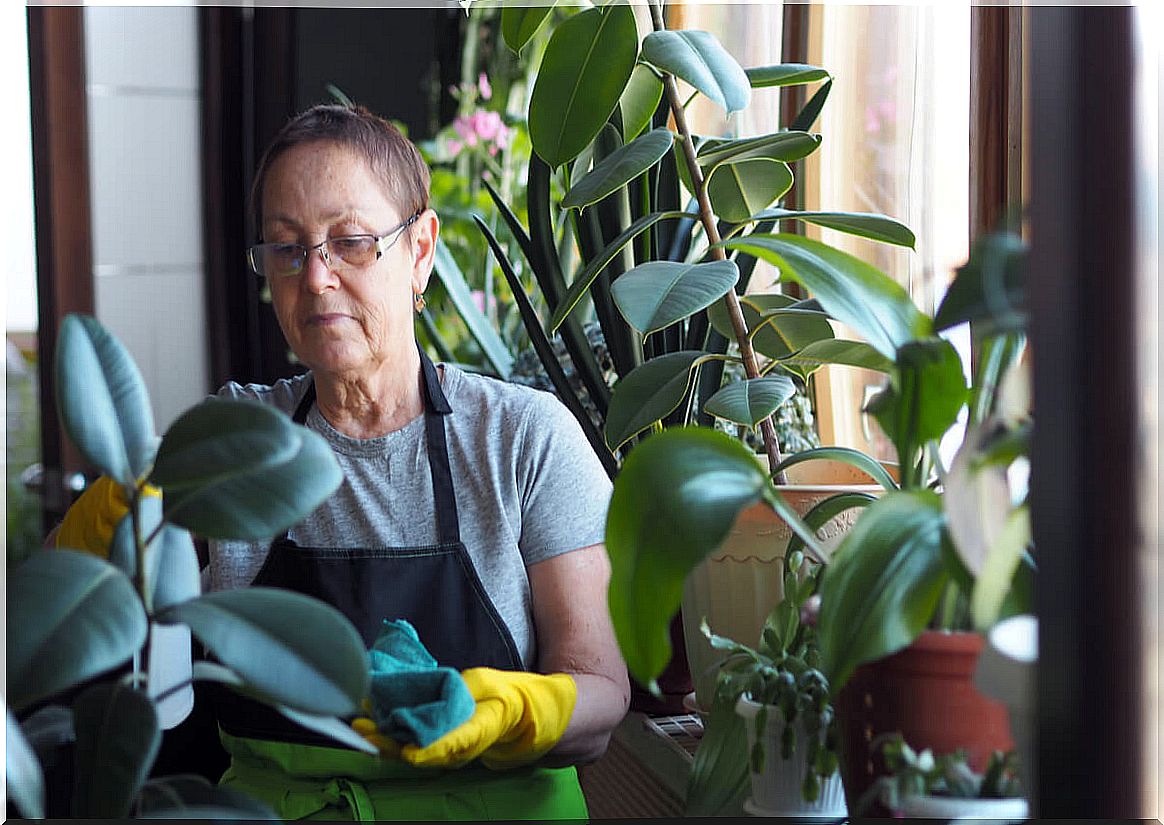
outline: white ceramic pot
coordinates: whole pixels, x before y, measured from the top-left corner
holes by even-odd
[[[1025,820],[1028,816],[1028,804],[1024,798],[992,799],[972,799],[936,796],[910,796],[902,800],[900,812],[905,818],[918,818],[948,820],[963,818],[1008,821]]]
[[[802,725],[797,728],[797,748],[790,759],[781,759],[781,733],[784,726],[783,717],[778,707],[769,706],[763,745],[765,749],[764,769],[760,774],[750,772],[752,794],[745,804],[745,810],[752,815],[765,816],[838,818],[847,816],[847,809],[842,781],[839,772],[822,781],[820,795],[815,802],[805,802],[801,790],[807,769],[805,752],[802,748],[806,737]],[[761,705],[742,695],[736,705],[736,711],[744,720],[750,754],[757,737],[755,720]]]

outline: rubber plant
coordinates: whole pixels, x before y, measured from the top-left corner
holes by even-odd
[[[188,410],[158,439],[144,382],[125,348],[94,318],[70,314],[62,323],[56,353],[56,385],[63,426],[86,460],[122,487],[130,510],[116,528],[107,559],[74,549],[39,550],[7,573],[7,795],[21,815],[91,817],[271,818],[273,814],[259,803],[195,777],[148,778],[162,738],[155,703],[199,680],[213,680],[266,702],[297,721],[356,749],[371,750],[339,717],[355,713],[368,688],[365,647],[353,626],[331,605],[288,591],[260,587],[204,594],[191,533],[210,538],[258,539],[276,535],[316,508],[342,482],[340,469],[324,440],[279,412],[259,403],[211,399]],[[148,685],[150,638],[157,626],[185,624],[217,661],[194,663],[189,679],[170,685]],[[72,773],[71,799],[46,798],[46,770]]]

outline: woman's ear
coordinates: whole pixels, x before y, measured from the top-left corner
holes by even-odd
[[[409,250],[412,262],[412,284],[414,293],[423,293],[429,280],[434,265],[436,244],[439,236],[439,218],[433,209],[426,209],[409,230],[412,238]]]

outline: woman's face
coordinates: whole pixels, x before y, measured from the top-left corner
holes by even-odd
[[[287,342],[298,359],[318,374],[358,380],[371,377],[385,364],[414,348],[413,292],[423,292],[431,269],[437,226],[436,215],[429,210],[377,260],[363,270],[347,271],[333,255],[331,265],[325,264],[318,249],[310,252],[301,274],[268,278],[274,308]],[[262,190],[262,240],[271,243],[298,243],[310,248],[327,239],[356,235],[384,236],[408,218],[389,198],[379,178],[358,154],[344,146],[327,142],[315,142],[290,148],[272,164]]]

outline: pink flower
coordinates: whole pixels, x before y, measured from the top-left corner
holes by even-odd
[[[483,72],[479,74],[478,83],[478,89],[482,99],[489,100],[492,95],[492,89],[486,74]]]
[[[476,146],[478,141],[478,135],[471,116],[466,116],[460,115],[455,118],[454,123],[454,129],[458,135],[463,140],[465,144],[471,147]]]
[[[462,141],[448,139],[445,144],[446,152],[451,155],[459,154],[463,147]]]

